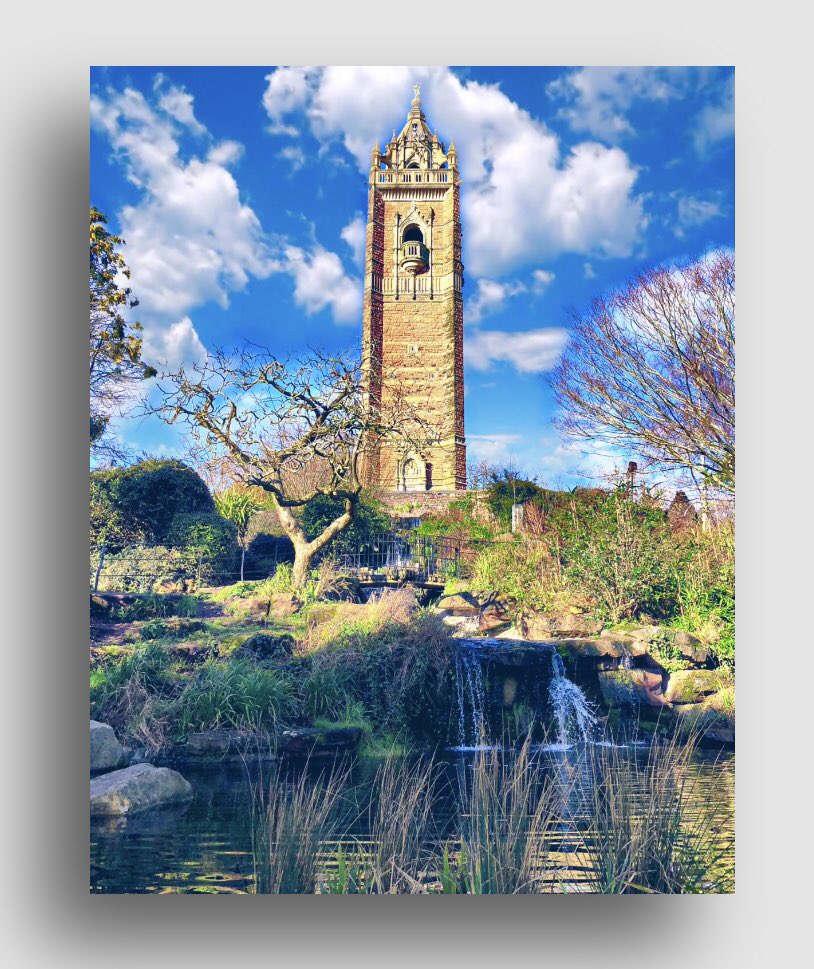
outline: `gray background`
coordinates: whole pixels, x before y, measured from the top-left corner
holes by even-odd
[[[272,3],[142,0],[137,3],[33,3],[4,10],[2,45],[2,345],[2,587],[3,811],[1,823],[4,946],[13,966],[405,965],[706,966],[796,966],[808,961],[812,863],[807,826],[809,668],[796,653],[811,653],[810,476],[809,377],[812,153],[808,13],[784,0],[759,7],[717,2],[466,3],[461,0]],[[737,68],[739,372],[738,607],[738,891],[729,898],[276,898],[90,897],[87,893],[87,720],[85,239],[88,198],[88,65],[94,64],[406,63],[471,64],[734,64]]]

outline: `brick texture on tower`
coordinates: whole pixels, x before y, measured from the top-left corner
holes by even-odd
[[[405,395],[433,429],[427,440],[406,451],[391,441],[383,442],[367,462],[366,484],[386,490],[415,491],[448,491],[466,488],[466,450],[464,428],[463,315],[460,204],[458,162],[454,143],[447,150],[427,124],[417,87],[406,123],[381,152],[377,143],[372,152],[370,168],[363,310],[364,372],[367,394],[384,405],[395,392]]]

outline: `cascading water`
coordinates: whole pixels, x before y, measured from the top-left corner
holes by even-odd
[[[484,685],[480,659],[473,651],[459,650],[456,656],[456,692],[458,707],[458,749],[476,748],[483,744],[485,731],[484,718]]]
[[[579,740],[586,742],[590,741],[596,722],[596,717],[593,706],[579,687],[565,676],[565,668],[562,660],[558,653],[554,651],[552,658],[553,676],[549,686],[549,697],[557,724],[559,745],[568,746]]]

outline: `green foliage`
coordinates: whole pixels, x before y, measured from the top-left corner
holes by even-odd
[[[486,500],[487,506],[492,514],[503,527],[507,529],[511,528],[511,511],[513,503],[521,503],[538,497],[543,493],[543,489],[534,481],[515,477],[510,470],[504,470],[497,479],[492,481],[486,490]]]
[[[245,490],[233,488],[213,496],[216,510],[221,517],[234,525],[238,539],[242,544],[247,536],[252,516],[263,507],[252,492]]]
[[[690,547],[677,576],[679,613],[674,625],[698,636],[706,643],[720,662],[732,664],[735,657],[735,585],[734,532],[725,526],[712,534],[700,533]]]
[[[105,542],[109,551],[118,551],[130,544],[167,544],[168,533],[177,514],[214,513],[214,504],[205,483],[193,470],[180,461],[149,458],[128,467],[94,471],[90,477],[91,505],[90,538],[92,546],[98,546]]]
[[[545,544],[538,542],[501,542],[488,545],[482,549],[473,563],[470,587],[473,591],[486,595],[495,594],[511,599],[516,605],[519,612],[542,611],[553,607],[557,596],[564,587],[557,563],[551,556]]]
[[[176,515],[167,534],[167,543],[172,546],[182,548],[196,558],[200,563],[200,577],[202,582],[215,584],[229,579],[234,570],[237,548],[237,536],[234,524],[215,513],[186,513]]]
[[[364,546],[365,539],[390,531],[391,521],[383,506],[369,492],[362,492],[357,505],[353,520],[340,534],[339,539],[344,543]],[[301,522],[310,540],[322,534],[326,527],[345,511],[344,499],[321,495],[314,498],[303,508]]]
[[[156,370],[142,361],[142,325],[126,319],[127,311],[139,305],[129,287],[122,285],[122,279],[129,279],[130,272],[120,251],[125,242],[105,229],[108,219],[97,209],[91,206],[89,221],[89,364],[91,409],[90,424],[90,443],[92,448],[116,457],[116,448],[105,442],[104,436],[110,420],[127,398],[129,386],[156,375]]]

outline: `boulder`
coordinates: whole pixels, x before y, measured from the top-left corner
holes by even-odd
[[[286,660],[291,657],[295,643],[294,637],[286,633],[274,635],[265,633],[257,633],[248,637],[234,649],[232,656],[247,657],[260,661]]]
[[[192,786],[177,772],[168,768],[159,768],[150,764],[142,763],[92,778],[90,785],[90,812],[92,816],[101,815],[126,816],[150,809],[188,801],[192,796]]]
[[[646,705],[652,707],[662,707],[666,705],[662,690],[662,678],[660,674],[640,669],[619,669],[611,671],[599,671],[597,674],[603,698],[609,706],[634,705]]]
[[[600,658],[619,659],[626,655],[631,655],[625,644],[613,639],[600,637],[598,638],[580,638],[560,639],[556,640],[558,648],[566,651],[572,660],[577,660],[583,658]]]
[[[600,621],[593,618],[589,615],[573,609],[567,609],[530,615],[524,618],[523,627],[527,638],[531,640],[548,638],[554,635],[577,637],[588,637],[598,635],[602,629],[602,625]]]
[[[310,727],[291,728],[283,731],[278,747],[278,752],[298,756],[309,756],[329,755],[356,750],[362,736],[362,728],[353,726],[324,727]]]
[[[493,602],[484,606],[479,615],[479,628],[481,632],[489,632],[500,628],[507,625],[510,621],[509,615],[504,605],[498,602]]]
[[[479,616],[481,609],[481,604],[475,596],[468,592],[455,593],[455,594],[442,596],[435,605],[438,611],[454,616]]]
[[[122,762],[124,755],[123,749],[117,738],[113,729],[107,724],[90,720],[90,771],[109,770],[116,767]]]
[[[302,602],[294,593],[276,593],[271,596],[270,603],[269,614],[277,618],[284,618],[295,614],[302,608]]]
[[[670,672],[667,686],[664,692],[665,699],[672,704],[690,704],[702,702],[706,697],[718,692],[721,687],[721,677],[716,671],[704,670],[682,670]]]

